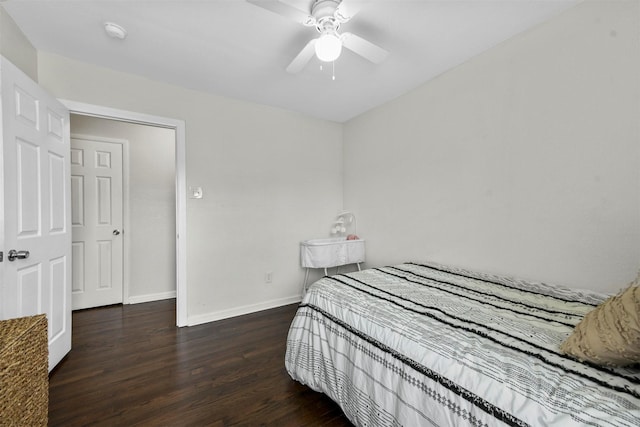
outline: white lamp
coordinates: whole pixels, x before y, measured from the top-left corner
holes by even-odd
[[[315,43],[315,52],[318,59],[324,62],[333,62],[340,56],[342,48],[342,42],[334,29],[329,29],[324,31]]]

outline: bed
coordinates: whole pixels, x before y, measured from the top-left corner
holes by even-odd
[[[640,426],[640,370],[637,366],[612,368],[581,362],[560,352],[559,347],[583,317],[606,299],[606,295],[485,274],[431,263],[407,263],[323,278],[310,286],[299,307],[289,331],[285,361],[286,369],[292,378],[328,396],[339,404],[350,421],[359,426],[587,426]]]

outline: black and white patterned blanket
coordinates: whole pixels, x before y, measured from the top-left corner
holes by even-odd
[[[354,424],[372,426],[499,426],[640,426],[640,368],[605,368],[577,362],[559,352],[558,348],[585,314],[603,301],[605,295],[477,273],[439,265],[409,263],[323,278],[310,287],[291,325],[287,342],[286,367],[292,378],[326,394],[338,403]]]

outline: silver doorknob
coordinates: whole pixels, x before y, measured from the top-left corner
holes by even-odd
[[[116,236],[121,234],[121,231],[118,229],[114,229],[112,233],[112,234]]]
[[[7,257],[9,261],[14,261],[17,259],[25,259],[29,257],[30,253],[29,251],[17,251],[12,249],[8,252],[8,256]]]

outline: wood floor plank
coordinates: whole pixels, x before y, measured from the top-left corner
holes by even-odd
[[[184,328],[175,328],[175,299],[143,304],[119,305],[73,312],[73,350],[50,375],[49,406],[49,426],[56,426],[211,426],[351,426],[338,406],[326,396],[292,380],[284,368],[286,336],[297,305],[291,305],[207,324]]]

